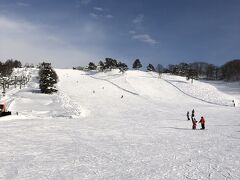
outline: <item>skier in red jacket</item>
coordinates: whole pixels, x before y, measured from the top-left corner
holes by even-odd
[[[201,122],[201,129],[205,129],[205,120],[203,116],[202,116],[199,122],[200,124]]]

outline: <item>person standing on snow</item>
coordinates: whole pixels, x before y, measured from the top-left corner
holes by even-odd
[[[187,111],[187,120],[190,120],[189,113],[189,111]]]
[[[195,117],[195,110],[193,108],[191,118],[192,120],[192,122]]]
[[[195,130],[197,125],[197,122],[195,118],[193,116],[192,121],[192,129]]]
[[[203,116],[202,116],[199,122],[200,124],[201,122],[201,129],[205,129],[205,120]]]

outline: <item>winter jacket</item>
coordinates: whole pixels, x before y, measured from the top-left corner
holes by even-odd
[[[199,123],[204,124],[205,124],[205,119],[202,117],[199,122]]]

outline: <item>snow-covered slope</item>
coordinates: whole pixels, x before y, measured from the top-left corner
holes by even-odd
[[[196,81],[194,79],[194,83],[191,83],[191,81],[187,81],[185,77],[182,77],[170,75],[163,75],[163,79],[170,83],[171,84],[184,93],[185,93],[190,96],[197,99],[210,103],[223,106],[233,106],[233,104],[232,100],[234,100],[234,97],[228,94],[224,93],[220,91],[214,86],[212,84],[208,84],[204,82]]]
[[[105,73],[90,73],[74,70],[56,70],[59,77],[58,87],[59,91],[56,95],[44,95],[39,93],[37,78],[37,70],[33,70],[32,82],[24,89],[18,90],[11,94],[12,102],[9,108],[14,112],[19,112],[19,115],[8,116],[0,119],[0,179],[240,179],[240,157],[240,108],[231,106],[231,100],[238,98],[240,87],[236,87],[236,94],[227,90],[223,91],[214,84],[196,81],[192,84],[177,76],[164,75],[161,79],[154,73],[135,71],[128,71],[123,74],[113,71]],[[192,110],[194,107],[198,121],[202,115],[206,118],[206,124],[207,130],[192,130],[190,121],[186,120],[186,112]]]

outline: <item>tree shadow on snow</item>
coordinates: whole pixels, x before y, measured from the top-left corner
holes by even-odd
[[[35,93],[42,93],[40,89],[34,89],[30,92]]]
[[[183,83],[187,84],[187,82],[178,80],[168,80],[171,82]]]
[[[23,89],[24,92],[27,92],[40,94],[41,92],[41,90],[39,89]]]

